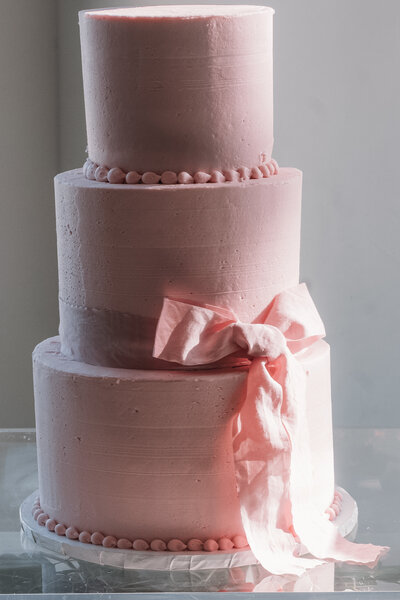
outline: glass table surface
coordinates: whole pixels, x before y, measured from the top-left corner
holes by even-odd
[[[217,592],[225,592],[225,597],[248,598],[255,593],[263,593],[270,598],[281,598],[295,591],[297,600],[305,598],[347,597],[348,592],[353,592],[353,598],[400,598],[400,513],[399,509],[400,473],[400,429],[336,429],[335,434],[335,463],[337,483],[348,491],[357,501],[359,509],[358,541],[371,542],[392,547],[390,553],[373,569],[351,565],[330,563],[308,572],[302,578],[272,576],[259,566],[252,566],[202,571],[156,571],[124,570],[76,560],[43,551],[21,534],[19,522],[19,507],[22,501],[37,488],[37,468],[34,430],[0,430],[0,595],[17,594],[25,595],[42,594],[54,595],[79,594],[96,594],[96,598],[115,598],[127,593],[159,600],[168,596],[194,599],[215,597]]]

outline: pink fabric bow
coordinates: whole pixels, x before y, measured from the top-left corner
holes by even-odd
[[[276,296],[267,308],[264,323],[242,323],[228,310],[206,305],[198,306],[166,298],[158,324],[153,355],[159,358],[189,366],[203,365],[215,362],[231,354],[241,352],[243,356],[252,358],[248,376],[246,398],[238,418],[233,438],[233,447],[237,485],[243,525],[251,549],[264,568],[273,573],[301,575],[305,569],[321,564],[321,559],[333,559],[374,566],[387,548],[349,542],[340,535],[335,526],[313,508],[313,500],[310,493],[312,477],[306,415],[305,371],[295,355],[326,335],[323,324],[305,284],[301,284]],[[296,555],[299,540],[315,558],[303,558]]]

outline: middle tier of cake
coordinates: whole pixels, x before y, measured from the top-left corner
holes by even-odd
[[[299,283],[299,268],[301,208],[301,171],[284,167],[273,177],[238,182],[179,185],[120,185],[87,180],[80,170],[63,173],[55,178],[60,300],[60,332],[63,355],[89,364],[127,368],[163,369],[171,367],[166,362],[152,358],[156,326],[165,297],[228,308],[243,322],[252,322],[261,317],[267,306],[276,294]]]
[[[48,518],[87,535],[95,533],[130,540],[187,540],[197,538],[203,541],[244,535],[236,486],[232,438],[232,429],[243,402],[246,388],[247,368],[199,371],[162,371],[115,369],[88,365],[70,360],[61,354],[59,338],[53,338],[40,343],[33,354],[40,498],[41,509]],[[334,494],[329,347],[323,340],[295,355],[307,372],[307,436],[309,440],[312,472],[312,495],[315,511],[322,513],[330,506]]]

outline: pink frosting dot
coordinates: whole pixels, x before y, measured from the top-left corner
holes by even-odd
[[[103,539],[102,546],[108,548],[113,548],[117,546],[117,539],[113,536],[107,536]]]
[[[40,498],[38,495],[34,500],[34,504],[36,504],[40,506]]]
[[[275,169],[273,165],[272,166],[271,162],[268,162],[266,166],[267,166],[268,169],[271,177],[272,176],[275,174]]]
[[[219,548],[218,542],[212,539],[207,539],[209,540],[205,541],[203,547],[205,551],[210,552],[214,552],[218,550]]]
[[[341,501],[343,498],[342,494],[338,491],[336,489],[334,496],[338,498]]]
[[[211,175],[207,173],[200,171],[199,171],[195,173],[194,178],[194,182],[198,184],[203,184],[209,182],[211,178]]]
[[[132,545],[134,550],[141,551],[145,551],[149,549],[149,545],[147,541],[143,539],[137,539],[136,541],[135,539]]]
[[[86,160],[82,168],[83,175],[86,177],[87,177],[87,171],[88,167],[92,164],[92,160],[91,162],[90,159],[86,159]]]
[[[273,174],[278,174],[279,170],[279,166],[275,159],[271,158],[270,162],[269,160],[269,164],[273,169]]]
[[[172,171],[166,171],[162,173],[161,178],[161,183],[166,184],[172,185],[177,183],[178,179],[178,177],[176,173]]]
[[[36,510],[33,515],[34,519],[37,521],[39,516],[45,512],[40,508],[36,509]]]
[[[227,182],[239,182],[240,180],[240,176],[238,172],[232,169],[224,171],[223,172]]]
[[[145,184],[158,184],[160,181],[160,177],[161,176],[156,173],[150,171],[146,172],[142,175],[142,182]]]
[[[55,531],[55,526],[56,528],[57,523],[54,519],[50,518],[46,521],[45,525],[47,529],[47,530],[51,531]]]
[[[326,510],[326,514],[328,515],[329,520],[333,521],[336,517],[335,511],[330,507]]]
[[[266,164],[262,164],[258,167],[264,178],[266,178],[270,177],[271,174],[269,169]]]
[[[150,546],[151,550],[156,551],[164,551],[167,549],[167,545],[166,544],[163,540],[159,539],[155,539],[151,541]]]
[[[95,545],[102,545],[104,537],[104,535],[100,532],[93,532],[91,536],[91,543]]]
[[[231,539],[227,538],[228,537],[223,537],[218,540],[218,543],[220,550],[228,550],[232,549],[234,545]]]
[[[237,169],[240,179],[241,180],[247,180],[250,178],[251,170],[247,167],[239,167],[238,170]]]
[[[92,162],[87,166],[86,171],[86,177],[90,180],[95,180],[95,173],[98,167],[99,166],[95,163]]]
[[[86,531],[82,531],[79,535],[79,541],[82,543],[87,543],[87,544],[91,543],[91,536],[90,532]]]
[[[33,516],[38,510],[42,510],[41,509],[40,505],[34,504],[32,508],[32,511],[31,512]]]
[[[42,513],[38,516],[37,521],[40,526],[44,526],[47,520],[50,518],[48,514]]]
[[[210,181],[212,183],[222,183],[226,181],[225,177],[222,172],[215,170],[213,172],[212,170]]]
[[[187,172],[183,172],[185,171],[178,173],[178,183],[181,184],[192,184],[194,181],[193,177]]]
[[[334,503],[332,503],[331,507],[334,511],[336,515],[336,516],[340,513],[341,507],[340,509],[339,503],[338,505],[335,501]]]
[[[129,540],[125,538],[119,538],[117,542],[117,547],[121,549],[131,549],[132,547],[132,542]]]
[[[100,166],[96,169],[95,173],[95,177],[96,181],[100,182],[104,182],[108,181],[108,175],[109,169],[104,166]]]
[[[125,181],[128,184],[136,184],[140,182],[142,177],[138,172],[134,171],[131,171],[126,174]]]
[[[167,546],[169,551],[174,552],[179,552],[185,550],[187,547],[182,540],[176,539],[172,539],[168,542]]]
[[[121,168],[115,167],[108,171],[107,180],[108,178],[109,183],[114,184],[121,184],[125,182],[125,173],[120,169]]]
[[[243,548],[247,546],[248,544],[247,540],[244,536],[238,535],[237,535],[232,538],[233,543],[236,548]]]
[[[65,534],[67,538],[71,540],[75,540],[79,538],[79,534],[78,530],[74,527],[70,526],[72,527],[68,527]]]
[[[60,536],[64,536],[66,532],[66,526],[60,523],[56,525],[55,529],[55,533]]]
[[[185,171],[181,171],[178,175],[178,183],[180,183],[188,185],[189,183],[193,183],[194,181],[193,177],[188,173]]]
[[[258,179],[263,178],[263,175],[261,171],[258,167],[254,167],[251,169],[250,178],[253,179]]]
[[[187,544],[188,549],[191,551],[201,551],[203,548],[203,543],[201,540],[197,539],[193,538],[195,539],[190,539]]]
[[[91,167],[93,163],[92,162],[90,159],[91,158],[87,158],[84,165],[83,166],[82,171],[85,177],[87,177],[88,173],[89,166],[90,167]]]

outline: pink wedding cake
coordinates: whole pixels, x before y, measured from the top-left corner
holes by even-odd
[[[329,347],[324,340],[324,327],[305,286],[299,283],[301,172],[293,168],[279,168],[273,157],[272,9],[259,6],[192,5],[112,9],[80,12],[80,25],[89,159],[82,168],[57,175],[55,182],[59,277],[60,335],[38,344],[33,356],[40,494],[33,508],[34,518],[56,536],[128,551],[207,553],[233,552],[247,547],[271,573],[298,573],[329,558],[374,564],[385,549],[352,544],[340,536],[334,525],[342,503],[334,485]],[[299,557],[300,543],[316,558]]]

